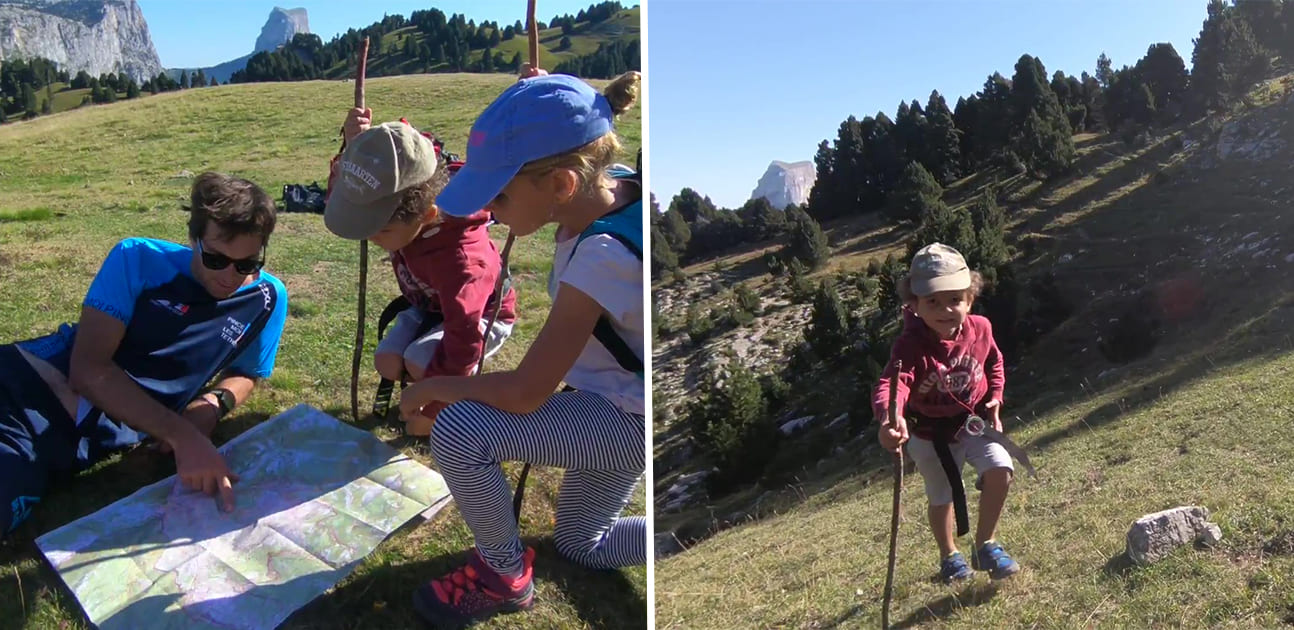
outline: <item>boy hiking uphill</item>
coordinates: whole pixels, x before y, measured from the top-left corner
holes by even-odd
[[[383,378],[398,383],[406,373],[413,382],[431,376],[464,376],[476,371],[483,343],[488,357],[498,350],[511,332],[515,319],[515,291],[505,288],[502,306],[491,330],[485,330],[499,297],[493,293],[501,268],[500,255],[488,235],[489,213],[478,208],[462,216],[445,216],[433,202],[450,178],[449,168],[434,141],[402,120],[370,128],[371,110],[351,109],[343,127],[347,149],[334,159],[324,223],[335,235],[354,240],[367,239],[389,252],[399,289],[411,306],[400,313],[375,350],[375,367]],[[435,402],[406,420],[406,433],[425,437],[443,405]]]
[[[607,569],[646,563],[646,518],[620,516],[645,468],[643,270],[641,259],[642,189],[631,173],[610,169],[620,148],[612,120],[635,101],[641,76],[633,71],[614,80],[603,96],[578,78],[562,75],[525,77],[504,92],[478,118],[471,131],[466,162],[436,201],[446,215],[466,215],[484,206],[517,237],[526,237],[549,223],[557,224],[555,254],[548,287],[553,302],[544,326],[516,369],[467,377],[435,376],[409,386],[401,396],[401,413],[410,414],[433,402],[448,403],[432,427],[431,450],[463,517],[475,536],[475,549],[466,564],[419,587],[413,595],[416,611],[436,627],[456,627],[500,613],[532,608],[534,550],[522,546],[501,461],[520,461],[566,469],[557,503],[555,545],[560,553],[583,567]],[[553,393],[564,380],[569,391]]]
[[[1014,471],[1010,453],[1000,444],[976,430],[977,420],[1001,432],[1000,412],[1005,381],[1004,361],[994,341],[990,321],[969,311],[983,284],[978,273],[970,270],[961,254],[947,245],[933,243],[916,252],[909,273],[899,280],[897,289],[903,304],[904,329],[893,345],[890,365],[879,381],[872,404],[877,418],[887,418],[890,380],[897,386],[896,425],[881,424],[879,438],[883,447],[896,453],[904,442],[925,483],[930,527],[941,552],[940,577],[947,583],[972,577],[973,569],[987,571],[992,579],[1002,579],[1019,571],[1018,565],[994,538]],[[955,546],[954,516],[960,536],[968,530],[961,470],[967,460],[976,469],[981,492],[975,542],[970,567]],[[894,374],[895,360],[901,361],[902,373]]]

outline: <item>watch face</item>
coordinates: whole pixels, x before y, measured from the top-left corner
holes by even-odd
[[[232,392],[224,389],[219,389],[214,392],[219,402],[222,413],[226,413],[233,409],[236,402]]]

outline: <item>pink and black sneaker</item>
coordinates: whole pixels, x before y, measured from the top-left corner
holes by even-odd
[[[535,551],[528,547],[523,555],[522,575],[514,580],[500,576],[484,562],[477,551],[473,553],[468,563],[441,577],[434,579],[417,589],[413,596],[414,607],[419,616],[435,628],[464,628],[497,614],[529,610],[533,605],[532,567]]]

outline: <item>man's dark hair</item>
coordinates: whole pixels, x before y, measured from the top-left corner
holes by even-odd
[[[190,204],[186,208],[190,213],[188,228],[190,240],[198,240],[202,238],[209,223],[214,223],[220,230],[222,239],[227,240],[246,235],[260,236],[263,242],[267,242],[276,224],[276,207],[273,199],[255,184],[247,180],[213,172],[206,172],[196,178],[191,190]]]

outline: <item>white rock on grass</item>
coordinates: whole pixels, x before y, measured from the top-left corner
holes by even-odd
[[[1143,516],[1135,521],[1127,533],[1126,542],[1126,552],[1130,559],[1138,565],[1147,565],[1159,561],[1178,547],[1196,542],[1208,545],[1214,545],[1221,540],[1221,529],[1215,524],[1208,522],[1209,511],[1201,506],[1183,506]]]

